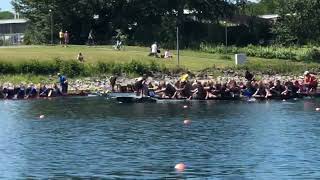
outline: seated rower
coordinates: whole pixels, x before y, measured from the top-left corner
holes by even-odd
[[[154,92],[159,95],[161,98],[170,99],[175,97],[177,91],[175,87],[170,83],[166,82],[160,82],[159,89]]]
[[[192,86],[190,82],[188,81],[181,81],[181,88],[177,90],[178,92],[178,98],[184,98],[188,99],[192,98]]]
[[[54,83],[52,90],[52,96],[51,94],[52,97],[61,96],[63,95],[60,89],[56,83]]]
[[[8,95],[8,89],[5,85],[2,89],[2,93],[4,97],[4,99],[6,99]]]
[[[0,99],[4,99],[5,98],[5,94],[3,92],[3,88],[4,87],[0,86]]]
[[[227,84],[228,83],[223,83],[223,85],[221,87],[221,97],[224,98],[228,98],[232,96],[231,93],[231,92]]]
[[[30,84],[30,85],[27,89],[26,94],[26,98],[37,98],[38,94],[36,87],[32,84]]]
[[[253,96],[257,90],[257,89],[253,87],[252,83],[249,81],[248,81],[244,87],[243,85],[242,94],[243,96],[248,97],[249,97],[249,98]]]
[[[215,86],[214,91],[213,89],[212,93],[214,96],[215,97],[221,97],[222,95],[221,96],[222,91],[222,87],[221,83],[216,83]]]
[[[128,84],[127,87],[127,93],[133,93],[134,91],[133,86],[130,84]]]
[[[271,96],[271,93],[270,92],[266,87],[263,82],[264,81],[260,81],[258,85],[258,89],[256,91],[254,95],[253,93],[253,97],[258,98],[267,98]]]
[[[289,81],[285,83],[285,90],[282,94],[283,97],[291,98],[293,97],[297,97],[298,93],[296,93],[300,90],[298,88],[294,86],[293,82]]]
[[[50,90],[45,86],[47,85],[44,85],[40,87],[39,96],[40,97],[48,97],[49,93]]]
[[[205,100],[207,95],[207,92],[201,82],[198,81],[196,85],[196,86],[195,90],[192,91],[193,95],[190,98],[194,97],[192,98],[200,100]]]
[[[144,85],[147,78],[147,75],[143,75],[143,76],[138,78],[135,83],[134,85],[134,89],[136,93],[137,96],[141,96],[139,95],[143,96],[144,92],[143,93],[144,87]]]
[[[230,92],[232,97],[240,97],[241,91],[240,92],[240,87],[238,86],[236,81],[234,80],[233,80],[229,82]]]
[[[9,99],[13,99],[15,95],[15,89],[12,85],[7,88],[7,93],[6,98]]]
[[[315,93],[317,90],[318,83],[316,77],[313,75],[308,71],[307,70],[304,74],[305,78],[304,76],[304,85],[306,89],[308,95],[310,93]]]
[[[24,99],[26,94],[25,87],[26,86],[22,85],[18,88],[17,97],[17,99]]]
[[[208,99],[216,98],[215,94],[214,96],[213,93],[214,89],[215,91],[214,82],[213,81],[209,81],[209,83],[203,88],[205,89],[207,94],[206,95],[205,99],[207,100]]]
[[[303,87],[300,83],[300,82],[296,80],[295,82],[294,80],[293,87],[294,85],[293,89],[297,91],[294,91],[299,94],[303,91]]]
[[[271,91],[272,96],[278,97],[282,95],[281,94],[285,91],[285,87],[282,85],[281,84],[280,80],[277,80],[274,86],[270,88],[270,93]]]

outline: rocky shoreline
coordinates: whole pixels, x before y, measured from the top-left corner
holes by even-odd
[[[92,77],[80,78],[68,78],[68,82],[69,86],[68,90],[72,93],[77,93],[81,92],[92,93],[102,92],[103,93],[111,91],[110,79],[111,75],[107,75],[103,76]],[[210,81],[222,83],[231,81],[232,79],[238,83],[247,81],[244,77],[244,73],[240,71],[239,72],[229,71],[223,71],[217,75],[210,73],[203,72],[195,74],[189,72],[189,79],[191,82],[198,81],[204,82],[205,81]],[[285,75],[275,74],[273,75],[257,73],[255,76],[256,81],[257,80],[272,81],[279,80],[283,82],[296,80],[303,81],[304,76],[290,75]],[[176,74],[170,75],[158,73],[154,73],[148,77],[147,82],[155,85],[162,81],[168,82],[174,84],[180,78],[183,73]],[[0,84],[0,86],[5,87],[18,87],[22,85],[26,87],[33,83],[38,89],[42,85],[53,86],[53,84],[58,82],[58,78],[53,76],[49,76],[47,81],[44,81],[40,83],[36,82],[32,82],[27,83],[23,82],[15,84],[8,82]],[[138,77],[134,78],[128,77],[126,75],[117,76],[116,86],[122,86],[133,85],[136,81]],[[316,77],[319,78],[319,76]]]

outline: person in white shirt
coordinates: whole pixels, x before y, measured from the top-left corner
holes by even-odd
[[[166,50],[164,54],[164,58],[166,59],[170,58],[174,58],[173,57],[170,52],[169,50]]]
[[[151,53],[148,55],[151,56],[158,57],[158,46],[156,42],[152,44],[151,47]]]

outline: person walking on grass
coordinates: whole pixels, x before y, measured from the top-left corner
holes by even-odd
[[[93,32],[91,29],[88,36],[88,45],[91,46],[95,44],[94,41]]]
[[[64,35],[63,30],[60,30],[59,35],[60,45],[63,45],[64,41]]]
[[[69,35],[68,31],[65,31],[64,36],[65,47],[67,47],[69,43]]]
[[[57,74],[59,79],[58,78],[61,88],[61,92],[63,95],[67,95],[68,91],[68,83],[67,78],[59,73]]]

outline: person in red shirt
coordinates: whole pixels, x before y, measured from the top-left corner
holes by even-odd
[[[310,75],[312,74],[308,71],[307,70],[304,74],[305,78],[304,76],[304,85],[306,88],[308,93],[311,92],[316,92],[318,84],[317,79],[314,75]]]

